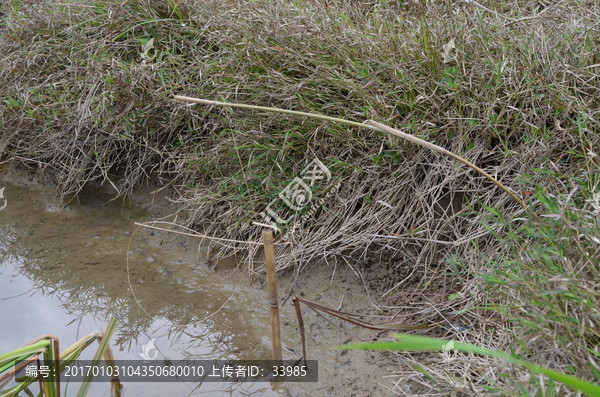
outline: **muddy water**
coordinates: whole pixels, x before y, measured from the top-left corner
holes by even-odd
[[[21,171],[11,170],[0,174],[0,188],[5,187],[6,208],[0,212],[0,354],[17,348],[42,335],[50,333],[59,337],[62,350],[93,331],[105,329],[109,318],[114,317],[119,322],[111,344],[115,357],[120,360],[136,360],[151,340],[158,351],[158,360],[195,359],[235,359],[248,360],[271,359],[266,292],[234,266],[219,266],[218,271],[211,271],[206,264],[197,242],[134,226],[134,222],[162,219],[173,211],[167,201],[142,190],[128,202],[109,202],[113,194],[102,189],[87,189],[78,200],[67,205],[60,201],[50,182]],[[341,343],[371,340],[380,336],[344,323],[333,324],[305,309],[304,321],[306,330],[308,357],[319,361],[319,383],[254,384],[246,383],[125,383],[123,396],[251,395],[282,396],[385,396],[398,377],[383,368],[396,368],[378,352],[334,350],[330,347]],[[286,296],[292,291],[327,306],[351,312],[372,313],[374,307],[361,279],[349,266],[327,265],[308,270],[299,281],[289,274],[280,278],[280,296]],[[285,346],[284,359],[296,359],[301,349],[294,309],[289,300],[281,309],[282,339]],[[109,385],[94,382],[89,396],[109,396]],[[81,358],[90,359],[96,349],[91,347]],[[67,395],[75,395],[77,387],[72,387]]]
[[[117,359],[139,359],[144,345],[152,340],[158,351],[158,359],[270,359],[264,292],[247,285],[244,276],[233,270],[220,270],[217,274],[204,266],[196,244],[170,236],[137,229],[133,223],[159,214],[157,207],[150,204],[146,210],[125,203],[107,203],[107,198],[97,191],[89,191],[81,196],[78,203],[63,204],[52,189],[27,176],[11,172],[0,180],[8,205],[0,214],[0,354],[15,349],[44,334],[51,333],[59,338],[62,350],[93,331],[105,329],[109,317],[116,317],[118,326],[112,341],[112,349]],[[124,385],[123,395],[187,395],[192,392],[202,395],[240,395],[244,394],[279,395],[268,383],[246,384],[207,383],[199,387],[195,384],[176,384],[137,383]],[[105,395],[109,390],[107,384],[94,384],[91,395]],[[90,357],[96,348],[88,348]]]

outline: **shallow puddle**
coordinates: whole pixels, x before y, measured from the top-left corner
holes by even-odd
[[[111,195],[100,189],[87,189],[75,203],[63,204],[49,182],[25,172],[12,169],[0,175],[0,188],[4,187],[6,206],[0,213],[0,354],[14,350],[45,334],[53,334],[59,338],[61,351],[94,331],[103,331],[112,316],[119,324],[110,342],[116,360],[141,360],[144,352],[160,361],[184,359],[207,360],[267,360],[271,359],[267,293],[257,285],[249,282],[248,275],[232,266],[219,266],[218,271],[209,270],[196,240],[135,226],[134,222],[162,219],[173,210],[167,201],[141,191],[126,203],[110,201]],[[332,347],[343,343],[372,340],[377,335],[347,323],[334,324],[304,308],[308,359],[318,359],[319,382],[313,383],[141,383],[124,383],[122,396],[255,395],[268,396],[349,395],[377,397],[387,395],[394,382],[394,375],[384,369],[384,358],[380,353],[363,351],[340,351]],[[339,310],[367,313],[373,312],[372,303],[365,292],[364,284],[351,267],[326,264],[304,273],[298,281],[290,274],[279,277],[281,300],[292,292]],[[281,309],[282,337],[285,359],[297,359],[301,350],[295,311],[289,298]],[[88,396],[110,396],[110,384],[95,381]],[[76,395],[79,385],[60,385],[66,396]],[[96,349],[96,343],[84,351],[81,359],[91,359]]]
[[[195,359],[270,359],[268,314],[265,294],[257,288],[249,288],[245,275],[233,269],[213,272],[204,265],[197,243],[135,226],[134,222],[156,217],[159,210],[147,197],[147,210],[120,202],[107,202],[108,198],[97,191],[88,191],[75,203],[64,205],[58,198],[55,191],[30,177],[11,171],[0,179],[7,205],[0,215],[0,354],[20,347],[44,334],[53,334],[59,338],[61,351],[94,330],[104,330],[111,316],[119,322],[111,344],[114,355],[121,360],[138,359],[151,340],[158,351],[158,360]],[[279,395],[269,383],[205,383],[200,385],[191,383],[126,383],[122,395]],[[89,395],[109,395],[109,384],[95,382]],[[85,351],[84,358],[92,358],[96,344]],[[79,387],[71,387],[69,395],[74,395]]]

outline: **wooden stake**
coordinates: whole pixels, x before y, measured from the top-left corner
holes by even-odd
[[[280,331],[279,306],[278,295],[275,260],[275,256],[273,242],[273,234],[271,230],[263,230],[262,235],[264,243],[264,247],[265,261],[267,277],[270,309],[270,320],[272,340],[272,352],[273,360],[278,361],[282,361],[282,353]]]

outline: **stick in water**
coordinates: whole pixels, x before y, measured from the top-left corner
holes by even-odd
[[[279,307],[275,260],[273,241],[273,232],[270,230],[264,230],[262,234],[264,245],[265,264],[266,268],[268,286],[270,310],[270,320],[272,340],[272,352],[273,360],[278,361],[282,361],[282,354],[280,332]]]

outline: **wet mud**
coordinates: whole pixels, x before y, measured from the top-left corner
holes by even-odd
[[[138,359],[146,344],[152,340],[158,351],[158,359],[171,360],[187,358],[213,360],[221,359],[262,360],[271,358],[267,295],[260,282],[251,282],[244,271],[233,264],[211,269],[197,240],[138,227],[133,223],[159,219],[174,220],[166,192],[153,193],[153,188],[142,189],[131,199],[111,201],[111,193],[101,186],[87,188],[76,200],[65,203],[44,177],[21,170],[9,169],[0,174],[0,187],[5,187],[6,208],[0,212],[0,321],[0,352],[13,350],[44,334],[50,333],[59,337],[63,349],[95,330],[102,330],[111,316],[119,322],[112,340],[112,349],[117,359]],[[122,395],[270,395],[293,396],[320,395],[369,396],[389,395],[392,380],[386,380],[386,369],[394,359],[382,352],[342,351],[331,348],[342,343],[372,340],[382,335],[335,321],[330,323],[305,307],[303,311],[306,327],[308,358],[319,360],[319,383],[203,383],[145,383],[125,384]],[[293,292],[334,308],[356,312],[372,310],[368,293],[361,281],[347,266],[320,265],[296,281],[291,273],[280,278],[281,299]],[[290,298],[282,307],[282,338],[284,345],[284,358],[294,359],[301,355],[300,339],[293,305]],[[109,386],[95,383],[89,395],[107,395]]]

